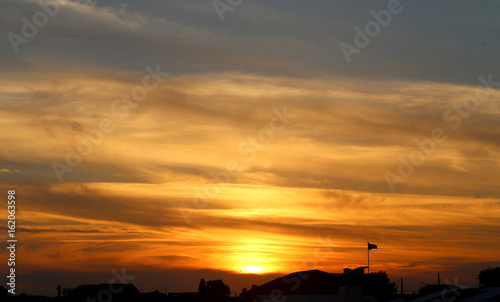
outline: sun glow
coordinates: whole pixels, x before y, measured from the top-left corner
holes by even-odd
[[[263,268],[259,266],[246,266],[248,267],[244,267],[243,270],[250,273],[257,274],[261,272],[262,272]]]

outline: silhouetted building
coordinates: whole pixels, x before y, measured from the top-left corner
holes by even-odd
[[[177,293],[168,293],[167,297],[169,302],[199,302],[200,300],[199,294],[196,292],[181,292]]]
[[[80,285],[73,289],[66,290],[65,300],[75,302],[86,302],[95,300],[96,301],[130,302],[139,301],[140,293],[133,284],[109,284],[88,285]]]
[[[418,295],[419,297],[411,301],[418,302],[431,302],[436,299],[441,301],[445,297],[453,300],[449,301],[457,301],[457,298],[461,295],[458,287],[449,288],[445,285],[441,285],[431,284],[432,285],[427,285],[420,290]]]
[[[74,288],[63,288],[62,293],[63,296],[70,296],[74,290]]]
[[[463,302],[500,302],[500,287],[492,287],[490,288],[472,289],[470,290],[471,294],[469,295],[467,289],[463,290],[462,301]]]
[[[362,267],[351,270],[346,268],[343,273],[338,274],[315,270],[296,272],[271,281],[260,286],[253,285],[242,297],[243,301],[255,302],[269,301],[284,302],[307,302],[311,301],[326,302],[361,302],[368,297],[363,294],[364,290],[363,286],[364,270],[368,267]]]
[[[433,302],[440,301],[447,302],[445,301],[456,302],[500,302],[500,287],[482,288],[460,288],[454,285],[430,284],[432,285],[426,285],[420,292],[417,298],[407,299],[398,298],[390,302]]]
[[[162,302],[169,301],[166,294],[162,293],[157,290],[157,291],[152,292],[148,293],[141,293],[140,297],[140,301],[151,302]]]
[[[353,270],[349,269],[344,269],[344,273],[338,276],[339,282],[339,302],[363,302],[364,292],[364,270],[368,267],[361,267]]]

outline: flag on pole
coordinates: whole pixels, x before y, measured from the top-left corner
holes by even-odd
[[[368,241],[368,250],[375,249],[377,249],[377,245],[373,244],[370,244]]]

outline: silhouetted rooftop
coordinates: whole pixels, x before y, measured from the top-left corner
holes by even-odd
[[[127,301],[136,300],[140,293],[136,287],[132,284],[107,284],[85,285],[80,285],[73,289],[66,297],[71,298],[72,301],[88,301],[88,298],[93,299],[99,300],[98,298],[111,300],[116,302],[119,301]]]
[[[333,274],[318,270],[310,270],[308,271],[295,272],[273,280],[260,286],[253,286],[250,290],[251,294],[258,295],[270,295],[272,291],[278,289],[282,291],[284,295],[333,295],[338,294],[338,283],[339,281],[337,277],[342,274]]]

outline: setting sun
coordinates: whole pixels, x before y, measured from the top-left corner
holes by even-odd
[[[257,274],[261,272],[262,272],[263,268],[259,266],[246,266],[248,267],[244,267],[243,270],[247,272]]]

